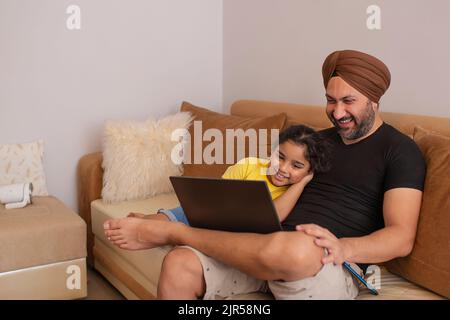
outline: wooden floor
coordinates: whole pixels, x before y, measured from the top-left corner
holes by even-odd
[[[89,267],[88,266],[87,273],[87,277],[88,295],[84,300],[125,300],[124,296],[116,289],[97,271]]]

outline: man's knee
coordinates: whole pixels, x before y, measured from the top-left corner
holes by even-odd
[[[159,294],[166,295],[171,292],[187,290],[190,291],[198,297],[202,296],[204,293],[205,286],[202,266],[198,257],[192,250],[185,248],[175,248],[166,255],[163,261],[158,288]]]
[[[191,250],[187,248],[176,248],[168,252],[163,261],[162,268],[162,272],[169,273],[174,273],[177,275],[189,273],[190,274],[195,274],[202,275],[202,266],[199,259],[195,253]]]
[[[292,281],[298,280],[314,276],[320,271],[323,266],[321,260],[324,254],[324,249],[317,246],[314,242],[314,238],[302,232],[281,232],[277,233],[264,253],[267,257],[266,261],[274,267],[278,269],[279,280]]]

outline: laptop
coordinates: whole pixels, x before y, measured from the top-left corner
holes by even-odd
[[[239,232],[247,232],[265,234],[283,230],[282,228],[267,185],[265,181],[247,180],[237,180],[217,178],[210,178],[179,176],[171,176],[170,179],[181,206],[191,226],[201,228],[226,231]]]
[[[226,231],[259,233],[266,234],[282,230],[269,190],[265,181],[245,180],[236,180],[216,178],[205,178],[181,176],[171,176],[170,180],[183,210],[191,226],[201,228]],[[363,278],[355,269],[356,265],[345,262],[343,266],[357,279],[369,289],[370,293],[378,296],[378,291]]]

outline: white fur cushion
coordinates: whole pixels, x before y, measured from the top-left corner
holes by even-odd
[[[46,180],[43,166],[44,144],[43,140],[38,140],[38,141],[30,143],[0,145],[0,185],[5,185],[30,182],[33,184],[32,196],[47,196],[48,194],[46,184]]]
[[[150,119],[144,122],[119,121],[121,122],[110,121],[106,123],[103,138],[103,166],[104,170],[102,196],[104,202],[113,203],[126,200],[144,199],[162,193],[173,191],[169,178],[172,175],[181,175],[183,170],[182,165],[174,163],[171,159],[172,148],[179,142],[171,141],[172,132],[177,129],[187,129],[192,121],[191,113],[181,112],[158,120]]]

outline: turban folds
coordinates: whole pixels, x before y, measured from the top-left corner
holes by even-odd
[[[328,83],[332,76],[338,76],[372,101],[378,103],[381,97],[389,87],[391,78],[389,70],[383,62],[372,56],[362,52],[351,50],[343,50],[331,53],[325,60],[322,69],[323,80],[325,88],[327,88]]]

